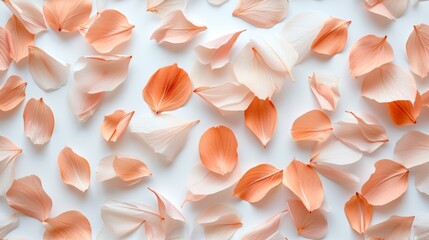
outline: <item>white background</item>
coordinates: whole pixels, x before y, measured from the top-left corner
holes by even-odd
[[[185,12],[195,22],[206,25],[208,29],[186,46],[174,49],[158,46],[155,41],[149,40],[150,36],[160,23],[160,19],[146,11],[146,0],[105,0],[107,8],[114,8],[123,12],[136,27],[130,42],[114,52],[132,55],[128,79],[119,89],[106,97],[101,107],[87,123],[79,123],[69,108],[66,96],[72,80],[72,73],[68,77],[68,84],[59,90],[47,93],[36,86],[28,71],[27,61],[11,66],[9,71],[0,75],[1,84],[12,74],[17,74],[27,81],[27,99],[43,97],[54,113],[56,125],[51,142],[41,147],[36,147],[24,136],[22,114],[25,103],[9,113],[0,113],[0,134],[6,136],[23,149],[23,153],[16,161],[16,178],[34,174],[41,178],[44,188],[53,200],[52,216],[74,209],[79,210],[88,217],[92,225],[94,240],[102,225],[100,206],[110,199],[140,202],[156,207],[155,197],[146,188],[154,188],[178,207],[186,195],[186,179],[192,167],[199,161],[198,142],[201,135],[207,128],[217,125],[225,125],[233,129],[239,142],[239,165],[244,169],[266,162],[284,169],[294,157],[304,162],[309,160],[311,144],[294,143],[290,136],[290,128],[293,121],[303,113],[319,107],[309,88],[308,77],[314,71],[324,70],[333,72],[341,78],[340,89],[342,97],[336,111],[329,114],[334,123],[347,117],[345,110],[370,113],[378,117],[387,129],[391,140],[373,154],[367,155],[353,168],[361,178],[361,185],[343,187],[321,176],[326,195],[324,204],[332,210],[328,213],[329,229],[326,239],[358,239],[363,238],[351,231],[343,210],[344,204],[354,192],[359,191],[362,184],[374,170],[373,165],[376,160],[393,157],[394,145],[401,135],[414,128],[428,133],[429,110],[424,111],[415,126],[397,128],[391,122],[386,107],[361,97],[360,92],[361,81],[353,79],[348,72],[348,53],[352,44],[365,34],[387,35],[395,53],[395,63],[408,69],[405,48],[405,44],[414,24],[429,21],[429,2],[411,3],[405,15],[392,23],[365,11],[362,0],[291,0],[290,11],[286,20],[270,29],[258,29],[231,14],[238,1],[232,0],[219,7],[210,6],[205,0],[190,0]],[[100,127],[104,116],[118,109],[129,111],[135,110],[137,115],[151,112],[142,98],[141,92],[151,74],[160,67],[175,63],[190,72],[195,62],[193,47],[200,43],[230,32],[244,28],[249,30],[240,36],[233,53],[233,58],[250,37],[271,32],[280,32],[285,22],[298,13],[309,10],[319,10],[332,16],[353,21],[349,27],[349,37],[345,50],[331,59],[312,55],[292,70],[296,83],[286,80],[284,87],[273,99],[278,111],[277,130],[268,147],[264,149],[256,138],[244,125],[242,112],[225,118],[195,94],[185,106],[171,113],[187,120],[201,119],[200,123],[192,130],[185,148],[171,165],[165,164],[136,136],[128,132],[115,144],[108,143],[101,138]],[[195,215],[212,204],[223,203],[233,206],[242,214],[244,226],[233,237],[237,240],[246,230],[285,209],[287,200],[292,195],[283,187],[278,187],[267,195],[263,201],[253,205],[232,197],[232,190],[206,199],[201,202],[185,205],[182,211],[187,220],[187,235],[192,232]],[[146,163],[154,176],[131,188],[125,188],[117,184],[100,184],[95,181],[95,171],[97,163],[101,158],[113,152],[137,157]],[[73,65],[81,55],[97,54],[78,33],[68,34],[50,30],[36,36],[35,45],[57,58]],[[77,153],[89,160],[92,169],[91,184],[88,192],[82,193],[66,185],[61,181],[57,164],[57,155],[64,146],[69,146]],[[411,173],[408,191],[399,199],[383,207],[376,207],[372,223],[377,223],[393,215],[407,216],[429,213],[429,199],[414,188],[414,177]],[[42,223],[19,214],[20,226],[9,234],[9,238],[41,239],[44,231]],[[283,219],[280,231],[290,239],[299,239],[287,214]],[[0,3],[0,25],[5,25],[11,13],[4,5]],[[423,91],[429,88],[428,79],[416,79],[419,90]],[[0,211],[12,212],[4,199],[0,199]],[[139,239],[143,234],[142,228],[129,239]],[[42,0],[36,0],[37,4],[42,5]]]

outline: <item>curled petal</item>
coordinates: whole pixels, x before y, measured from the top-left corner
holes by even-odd
[[[394,54],[393,50],[391,46],[387,41],[387,36],[380,37],[373,35],[366,35],[358,40],[352,47],[350,51],[349,60],[349,69],[353,77],[358,77],[370,72],[375,69],[387,63],[392,62],[394,58]]]
[[[365,8],[369,11],[373,13],[384,17],[390,20],[393,20],[403,15],[407,9],[408,5],[408,0],[365,0]]]
[[[192,84],[186,71],[181,68],[180,69],[176,63],[159,69],[152,75],[143,90],[143,97],[145,101],[155,113],[162,113],[160,112],[175,110],[185,105],[192,93]]]
[[[0,238],[4,238],[7,234],[17,228],[19,224],[18,222],[18,218],[15,213],[10,215],[0,215]]]
[[[103,138],[107,141],[116,142],[125,131],[134,114],[134,111],[128,113],[122,110],[118,110],[113,113],[109,115],[105,116],[101,129]]]
[[[8,69],[12,61],[11,56],[10,50],[12,45],[11,43],[10,36],[7,30],[1,27],[0,28],[0,71],[4,71]]]
[[[91,227],[90,223],[86,217],[81,213],[77,211],[67,211],[53,218],[48,218],[44,223],[45,231],[44,236],[44,240],[53,240],[74,239],[78,239],[87,240],[91,239]]]
[[[397,142],[395,148],[394,152],[397,157],[397,162],[398,162],[407,168],[412,168],[429,162],[429,158],[427,157],[429,153],[429,135],[422,132],[416,131],[410,131],[402,136]]]
[[[387,135],[386,130],[376,118],[368,114],[358,114],[353,112],[349,112],[357,121],[360,129],[364,137],[370,142],[386,142],[389,140]]]
[[[378,149],[382,145],[387,142],[386,140],[378,141],[372,141],[368,140],[362,132],[360,125],[356,122],[352,122],[340,121],[335,126],[334,130],[335,136],[347,145],[356,149],[364,152],[371,153]]]
[[[0,111],[6,112],[11,110],[15,108],[24,100],[26,95],[25,92],[27,84],[28,83],[23,80],[17,76],[10,76],[6,81],[0,88]]]
[[[251,24],[252,24],[258,27],[269,28],[275,25],[283,20],[286,16],[288,12],[289,6],[289,0],[241,0],[233,13],[233,16],[239,17]]]
[[[3,0],[4,3],[10,10],[20,21],[24,25],[27,30],[33,34],[36,34],[42,31],[46,30],[46,25],[44,21],[42,12],[38,8],[36,4],[32,1],[20,0]]]
[[[373,214],[373,206],[369,204],[367,200],[359,193],[355,193],[345,204],[344,209],[345,213],[350,225],[357,233],[361,234],[365,233],[371,222]]]
[[[200,26],[195,24],[189,20],[187,18],[181,10],[177,10],[172,12],[165,16],[161,24],[153,33],[150,38],[151,40],[154,39],[156,40],[158,44],[168,43],[173,44],[180,44],[188,42],[195,38],[197,34],[207,29],[207,26]]]
[[[52,202],[51,198],[47,195],[42,186],[40,179],[36,175],[31,175],[26,177],[21,178],[14,181],[11,187],[6,194],[6,198],[9,205],[11,207],[30,217],[37,219],[43,222],[48,218],[52,208]]]
[[[258,99],[260,98],[255,97],[252,102],[249,106],[244,112],[245,122],[246,125],[258,138],[264,147],[266,147],[268,143],[271,139],[274,133],[276,128],[277,116],[277,111],[274,104],[268,99],[264,100]]]
[[[310,87],[319,104],[323,110],[334,111],[336,107],[340,97],[339,88],[338,89],[339,82],[339,78],[331,73],[323,72],[313,73],[310,79]]]
[[[248,231],[245,235],[240,238],[243,240],[257,240],[261,239],[276,240],[273,237],[277,235],[280,222],[282,215],[286,212],[281,212],[270,218],[264,222],[254,227]],[[278,238],[283,240],[286,238]]]
[[[320,209],[312,211],[308,211],[307,209],[301,201],[297,199],[292,199],[287,201],[290,216],[298,234],[303,237],[313,239],[318,239],[322,238],[326,235],[327,231],[328,223],[326,217]]]
[[[398,126],[403,126],[412,125],[416,123],[417,123],[417,119],[419,116],[421,112],[422,106],[423,105],[420,94],[417,92],[416,98],[414,104],[411,101],[401,100],[396,101],[387,103],[387,105],[392,121]]]
[[[164,17],[170,13],[176,10],[182,10],[185,8],[187,0],[148,0],[147,3],[147,11],[151,12],[161,17]]]
[[[199,214],[196,219],[197,223],[201,225],[204,229],[205,240],[210,240],[223,239],[227,240],[230,239],[237,230],[242,227],[241,217],[238,212],[234,209],[228,206],[224,205],[215,205],[206,209]]]
[[[43,3],[43,11],[47,21],[49,25],[53,28],[58,31],[69,32],[75,32],[79,30],[80,26],[88,21],[90,14],[92,10],[92,0],[45,0]]]
[[[38,100],[31,98],[27,103],[25,107],[23,115],[24,121],[24,131],[26,136],[30,139],[32,143],[38,145],[42,145],[50,141],[54,128],[55,122],[53,113],[49,106],[45,104],[42,98]]]
[[[429,71],[429,25],[423,24],[415,25],[413,31],[410,35],[406,44],[406,50],[409,63],[411,71],[422,78],[424,78],[428,75]]]
[[[77,87],[75,83],[73,83],[68,92],[68,101],[72,111],[75,114],[79,121],[85,121],[93,115],[100,105],[105,93],[101,92],[93,94],[84,93]]]
[[[313,42],[311,48],[313,52],[330,56],[333,56],[340,52],[344,49],[348,36],[348,32],[347,28],[352,21],[348,21],[331,17],[325,21],[324,25],[316,38]]]
[[[374,225],[368,228],[364,235],[366,239],[405,239],[410,239],[411,235],[411,230],[413,222],[415,217],[414,216],[406,217],[397,216],[393,216],[385,221]]]
[[[295,120],[292,126],[291,132],[292,136],[295,141],[311,141],[322,142],[328,138],[331,133],[333,129],[331,122],[329,118],[326,114],[319,110],[312,110],[302,115]]]
[[[19,62],[23,59],[27,57],[29,53],[28,47],[34,45],[34,41],[35,35],[29,32],[19,20],[13,15],[12,15],[6,24],[5,28],[8,32],[10,39],[13,44],[10,44],[10,56],[15,62]]]
[[[88,191],[90,180],[90,167],[88,161],[84,158],[74,153],[72,149],[66,146],[58,155],[58,164],[61,176],[63,182],[74,187],[82,192]]]

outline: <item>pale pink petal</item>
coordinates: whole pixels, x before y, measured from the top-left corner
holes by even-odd
[[[43,18],[43,15],[41,11],[33,1],[21,0],[3,0],[4,3],[10,10],[21,22],[30,33],[36,34],[47,29],[45,22]]]
[[[320,174],[330,179],[335,182],[343,185],[347,187],[351,186],[352,185],[356,185],[360,181],[359,177],[350,172],[350,169],[342,165],[338,165],[330,163],[318,162],[310,162],[310,166]]]
[[[90,166],[87,160],[73,152],[72,148],[66,147],[58,154],[58,164],[61,176],[63,182],[74,187],[82,192],[88,191],[90,180]]]
[[[184,10],[185,6],[186,6],[187,0],[148,0],[147,3],[147,11],[151,12],[161,17],[164,17],[170,13],[176,10]]]
[[[31,98],[27,103],[25,107],[23,115],[24,121],[24,128],[25,136],[29,138],[33,144],[42,145],[50,141],[51,137],[53,133],[55,122],[53,113],[49,106],[45,104],[42,98],[38,100]]]
[[[15,213],[10,215],[0,215],[0,238],[2,239],[10,232],[17,228],[19,224],[18,222],[18,218]]]
[[[243,240],[255,240],[266,239],[270,239],[270,237],[276,234],[278,230],[280,222],[282,215],[286,212],[281,212],[270,218],[264,222],[252,228],[244,234],[245,235],[240,238]]]
[[[12,61],[10,51],[12,44],[9,33],[8,32],[5,28],[0,27],[0,72],[9,69],[9,67]]]
[[[394,152],[397,157],[396,161],[398,162],[407,168],[412,168],[429,162],[428,153],[429,155],[429,135],[422,132],[416,131],[410,131],[401,137],[396,144]]]
[[[4,196],[6,192],[12,184],[15,178],[15,160],[23,151],[7,138],[3,136],[0,136],[0,196]]]
[[[35,35],[29,32],[19,20],[13,15],[12,15],[6,24],[5,29],[7,29],[11,41],[10,48],[10,56],[15,62],[19,62],[23,59],[27,57],[29,53],[28,47],[33,45],[34,41]]]
[[[384,17],[388,19],[392,20],[401,16],[404,14],[408,7],[408,0],[365,0],[365,6],[367,10],[373,13]]]
[[[429,195],[429,175],[427,174],[429,170],[429,164],[422,164],[424,165],[420,165],[415,173],[415,185],[418,191],[427,195]]]
[[[410,35],[407,41],[406,46],[406,50],[409,63],[411,71],[422,78],[424,78],[428,75],[429,71],[429,26],[423,23],[418,25],[414,25],[413,31]]]
[[[327,232],[328,224],[326,217],[320,209],[309,212],[301,201],[296,199],[292,199],[287,201],[290,216],[295,227],[297,231],[297,234],[303,237],[313,239],[319,239],[325,237]]]
[[[43,4],[43,11],[47,21],[49,25],[53,28],[58,31],[69,32],[74,32],[79,30],[80,26],[88,21],[90,14],[92,10],[92,0],[45,0]]]
[[[336,138],[332,135],[323,142],[318,142],[313,145],[311,152],[312,152],[311,161],[313,163],[323,163],[339,165],[347,165],[352,164],[358,161],[363,157],[362,153],[349,147]]]
[[[411,231],[413,222],[415,217],[414,216],[406,217],[397,216],[393,216],[385,221],[369,227],[365,233],[365,239],[370,239],[401,240],[410,239],[411,235]]]
[[[181,207],[183,207],[186,203],[191,202],[197,202],[207,197],[207,195],[196,195],[189,191],[188,191],[183,202],[182,201]]]
[[[423,240],[428,239],[429,235],[429,215],[425,214],[423,215],[417,215],[414,220],[413,224],[414,234],[414,239],[417,240]]]
[[[61,240],[70,239],[91,240],[91,225],[87,218],[83,214],[78,211],[67,211],[55,217],[46,219],[46,220],[43,224],[46,229],[44,235],[44,240]]]
[[[6,112],[11,110],[15,108],[23,101],[24,101],[26,95],[25,91],[26,91],[27,82],[26,82],[18,76],[12,75],[6,81],[0,88],[0,111]]]
[[[68,101],[72,111],[75,114],[79,121],[85,121],[91,117],[99,107],[103,98],[105,94],[104,92],[101,92],[93,94],[84,93],[77,87],[75,83],[73,83],[68,92]]]
[[[258,27],[270,28],[283,20],[286,16],[288,12],[289,6],[289,0],[241,0],[233,13],[233,16],[237,16],[250,23]]]
[[[320,106],[324,110],[330,111],[334,111],[337,105],[340,98],[339,87],[338,88],[339,82],[339,78],[331,73],[325,72],[318,72],[313,74],[310,78],[310,87]]]
[[[134,114],[134,111],[128,112],[128,113],[122,110],[118,110],[113,113],[105,116],[101,129],[102,135],[105,140],[111,142],[116,142],[122,135],[125,131]]]
[[[235,209],[225,205],[215,205],[206,209],[200,213],[197,217],[196,222],[201,225],[204,229],[205,240],[215,240],[222,239],[227,240],[231,238],[238,229],[242,227],[241,217]]]
[[[378,149],[382,145],[386,142],[385,141],[377,142],[372,142],[368,141],[362,133],[361,129],[357,122],[352,122],[340,121],[335,125],[334,129],[334,133],[336,137],[344,143],[351,147],[364,152],[371,153]]]

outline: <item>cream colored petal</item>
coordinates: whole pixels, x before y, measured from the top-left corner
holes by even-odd
[[[0,111],[6,112],[11,110],[17,107],[25,98],[26,94],[25,94],[27,83],[19,77],[14,75],[9,77],[6,81],[0,88]]]
[[[83,122],[89,119],[95,112],[99,107],[104,97],[105,93],[101,92],[93,94],[84,93],[77,87],[75,83],[73,83],[68,92],[67,96],[70,107],[72,111],[78,119],[78,120]]]
[[[84,192],[88,190],[90,182],[90,166],[87,160],[73,152],[72,148],[66,147],[58,154],[58,164],[61,176],[63,182],[74,187],[82,192]]]
[[[41,10],[37,6],[33,1],[21,0],[3,0],[4,3],[10,10],[21,22],[30,33],[36,34],[47,29]]]
[[[337,105],[340,98],[339,87],[339,78],[335,75],[331,73],[327,72],[315,72],[310,78],[310,87],[320,106],[324,110],[330,111],[334,111]]]
[[[42,98],[38,100],[31,98],[27,103],[25,107],[23,115],[24,121],[24,128],[25,136],[29,138],[33,144],[42,145],[50,141],[54,128],[55,122],[53,113],[49,106],[45,104]]]
[[[50,26],[54,29],[58,31],[69,32],[75,32],[79,30],[80,26],[88,21],[90,14],[92,10],[92,0],[45,0],[43,4],[43,11],[47,21]]]
[[[34,41],[35,35],[29,32],[20,21],[13,14],[6,24],[5,29],[7,29],[12,43],[14,43],[10,45],[10,56],[15,62],[19,62],[23,59],[27,57],[29,53],[29,48],[27,47],[34,45]]]
[[[238,229],[242,227],[241,217],[237,211],[231,207],[224,205],[216,205],[209,207],[200,213],[197,217],[196,222],[201,225],[204,229],[205,240],[213,240],[222,239],[227,240],[231,238]]]
[[[283,20],[287,15],[289,8],[289,0],[241,0],[233,13],[233,15],[241,18],[249,23],[254,25],[258,27],[269,28],[275,25]]]
[[[96,170],[96,180],[99,182],[103,182],[108,180],[113,179],[117,177],[117,175],[113,167],[113,163],[115,159],[116,158],[117,158],[116,154],[112,154],[103,158],[98,162]]]
[[[147,11],[148,11],[152,13],[161,17],[164,17],[170,13],[176,10],[184,10],[185,7],[187,3],[187,0],[148,0],[147,3]]]

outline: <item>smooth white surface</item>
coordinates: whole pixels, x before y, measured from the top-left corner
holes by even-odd
[[[361,112],[365,111],[376,116],[387,128],[391,140],[373,154],[366,156],[352,168],[361,178],[361,185],[373,171],[373,165],[376,160],[393,157],[394,144],[404,132],[414,129],[429,133],[429,111],[425,110],[415,126],[396,128],[391,121],[386,107],[359,96],[361,80],[352,79],[348,71],[348,53],[352,44],[365,34],[387,35],[395,53],[395,63],[408,69],[405,48],[405,44],[414,25],[428,20],[429,2],[410,3],[406,15],[391,23],[364,10],[363,0],[291,0],[290,11],[285,21],[270,29],[259,29],[231,15],[238,1],[232,0],[219,7],[211,6],[204,0],[190,0],[185,13],[196,22],[205,25],[209,28],[186,47],[174,49],[159,46],[148,38],[161,22],[158,17],[146,12],[146,0],[103,0],[108,8],[114,8],[123,12],[136,27],[130,42],[114,52],[133,55],[130,67],[128,80],[115,92],[106,97],[101,107],[87,123],[79,123],[69,108],[66,94],[73,78],[70,73],[67,85],[56,91],[47,93],[36,86],[28,71],[27,61],[12,66],[7,73],[0,74],[0,82],[4,82],[7,77],[13,74],[21,76],[28,82],[26,99],[43,97],[55,114],[56,124],[51,142],[42,147],[36,147],[24,136],[22,114],[25,103],[10,113],[0,113],[0,134],[6,136],[23,149],[23,153],[17,160],[16,178],[34,174],[41,178],[44,188],[53,200],[52,217],[70,209],[77,209],[87,216],[92,225],[94,240],[102,226],[100,207],[106,200],[133,201],[145,203],[156,208],[156,199],[146,188],[154,188],[178,207],[186,195],[186,178],[193,166],[199,161],[198,144],[201,134],[208,128],[215,125],[225,125],[233,129],[239,142],[239,166],[244,169],[265,162],[284,169],[294,157],[306,163],[310,156],[311,144],[297,144],[290,138],[290,128],[293,121],[303,113],[319,107],[309,88],[308,76],[314,71],[330,71],[341,77],[340,90],[342,97],[335,112],[329,114],[333,122],[346,118],[345,110]],[[284,87],[273,99],[278,111],[278,121],[276,133],[266,149],[262,147],[256,137],[245,127],[241,112],[225,118],[195,94],[183,108],[171,113],[187,120],[201,119],[200,123],[195,126],[184,149],[171,165],[165,164],[136,136],[127,131],[116,144],[105,143],[100,133],[100,127],[104,116],[118,109],[135,110],[137,115],[151,112],[142,98],[141,92],[148,78],[160,67],[176,62],[189,73],[196,60],[193,49],[197,44],[230,32],[244,28],[249,29],[241,35],[233,52],[233,57],[249,38],[271,32],[280,32],[284,23],[292,16],[307,10],[318,10],[339,18],[352,20],[349,30],[349,38],[345,51],[329,59],[313,54],[292,70],[296,83],[286,80]],[[253,205],[233,197],[231,191],[206,199],[198,203],[185,205],[182,211],[187,220],[187,235],[191,235],[196,214],[211,204],[223,203],[236,207],[243,217],[244,226],[232,237],[237,240],[246,230],[285,209],[287,200],[292,195],[281,185],[273,191],[261,202]],[[125,188],[120,185],[96,183],[95,178],[96,165],[101,158],[112,153],[118,153],[137,157],[145,162],[153,173],[152,177],[131,188]],[[326,193],[325,208],[330,209],[328,213],[329,229],[326,239],[362,239],[349,228],[343,209],[344,204],[353,193],[360,190],[360,185],[344,187],[321,176]],[[50,30],[36,36],[35,45],[57,58],[73,65],[81,55],[97,54],[78,33],[68,34]],[[61,181],[57,164],[57,155],[65,145],[89,160],[92,170],[90,190],[83,194],[66,185]],[[377,223],[393,215],[409,216],[429,213],[429,198],[416,191],[414,184],[414,174],[410,174],[409,191],[398,200],[383,207],[376,207],[372,224]],[[7,238],[41,239],[44,231],[42,223],[19,214],[20,226],[9,234]],[[282,221],[281,232],[290,239],[299,239],[289,217],[285,215]],[[0,25],[4,26],[11,13],[0,3]],[[423,91],[429,88],[429,79],[417,79],[418,90]],[[4,199],[0,199],[0,212],[11,212]],[[128,239],[141,239],[142,229]],[[198,231],[194,239],[202,239]],[[42,0],[37,0],[38,4],[42,5]]]

